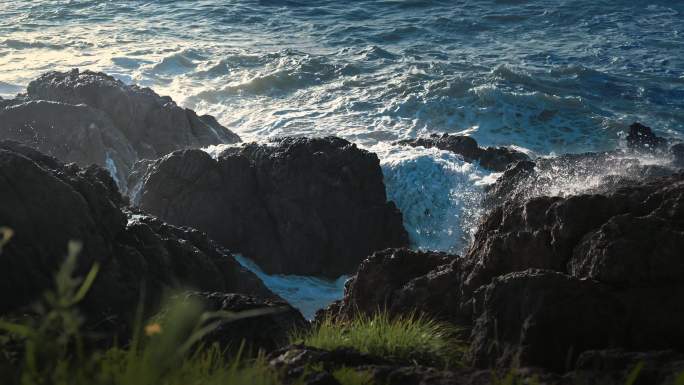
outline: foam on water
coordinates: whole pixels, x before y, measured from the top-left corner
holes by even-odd
[[[308,276],[288,275],[270,275],[265,273],[251,260],[240,255],[234,255],[235,259],[243,266],[256,274],[264,283],[267,287],[287,301],[292,305],[300,310],[307,319],[313,319],[316,311],[327,306],[334,301],[342,298],[345,283],[348,277],[342,276],[333,281]]]
[[[379,144],[371,148],[380,158],[389,201],[393,200],[403,214],[403,220],[413,246],[421,249],[460,252],[469,244],[482,210],[483,186],[491,181],[490,174],[473,164],[465,162],[460,156],[441,150]]]
[[[11,97],[44,71],[76,68],[106,71],[124,82],[147,86],[189,108],[212,115],[247,141],[286,135],[338,135],[379,154],[389,196],[401,209],[414,247],[461,251],[467,243],[480,210],[482,186],[496,177],[446,152],[390,146],[394,141],[434,133],[467,133],[484,145],[515,145],[541,156],[617,148],[627,126],[637,119],[655,128],[659,136],[684,139],[684,2],[667,0],[640,2],[630,0],[526,1],[473,0],[408,2],[363,0],[348,2],[321,0],[307,6],[294,1],[214,0],[148,2],[96,0],[87,1],[16,0],[0,2],[0,97]],[[340,297],[339,285],[304,279],[260,275],[312,314],[306,299]],[[599,177],[570,174],[543,188],[545,193],[558,193],[593,184]],[[206,150],[215,156],[222,150],[218,146]],[[308,289],[293,292],[297,284]]]

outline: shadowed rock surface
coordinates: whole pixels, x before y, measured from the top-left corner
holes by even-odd
[[[13,229],[16,236],[4,247],[0,267],[0,312],[7,313],[30,304],[46,290],[54,286],[53,275],[65,256],[69,240],[79,240],[84,244],[79,259],[81,276],[96,262],[101,265],[100,273],[83,305],[90,325],[98,325],[98,329],[109,331],[126,329],[141,294],[141,284],[145,284],[149,310],[159,300],[165,289],[192,288],[201,290],[244,293],[276,298],[255,275],[241,267],[226,250],[218,246],[197,230],[171,226],[153,217],[126,211],[126,203],[106,170],[96,166],[83,169],[72,164],[66,166],[55,159],[13,142],[0,142],[0,199],[0,223]]]
[[[268,144],[251,144],[227,149],[215,159],[201,150],[186,150],[173,153],[148,166],[148,171],[142,179],[140,208],[174,224],[191,226],[205,231],[219,243],[252,259],[266,272],[334,277],[353,271],[361,260],[376,250],[409,244],[407,234],[403,227],[401,214],[394,204],[387,201],[378,157],[342,139],[330,137],[318,139],[287,138]]]
[[[450,135],[446,133],[442,135],[433,134],[429,137],[398,141],[398,144],[407,145],[414,147],[437,148],[441,150],[449,151],[462,156],[466,162],[477,162],[484,168],[499,172],[505,170],[507,166],[518,161],[526,161],[530,158],[525,154],[519,151],[505,147],[489,147],[485,148],[479,147],[475,139],[467,136]]]
[[[213,331],[202,339],[207,343],[217,343],[236,352],[244,342],[245,353],[255,353],[259,350],[272,351],[287,344],[291,332],[296,329],[306,329],[309,325],[300,312],[282,300],[274,299],[267,299],[241,294],[217,292],[195,292],[186,294],[183,298],[197,300],[204,304],[207,311],[223,311],[230,312],[247,317],[241,319],[233,320],[221,324]]]
[[[177,106],[171,98],[160,96],[150,89],[125,84],[106,74],[88,71],[80,72],[76,69],[68,72],[48,72],[30,83],[27,88],[27,93],[12,100],[3,100],[0,104],[0,140],[16,140],[67,162],[75,162],[83,166],[96,164],[107,168],[116,180],[120,188],[125,189],[128,174],[137,159],[157,158],[178,149],[239,142],[239,137],[221,125],[211,116],[198,116],[194,111]]]
[[[415,309],[471,328],[470,361],[478,366],[513,367],[536,366],[557,372],[573,370],[583,351],[616,348],[637,352],[671,349],[684,352],[684,269],[684,171],[663,177],[649,177],[640,182],[624,180],[617,184],[604,184],[592,194],[583,194],[566,197],[537,197],[520,202],[512,200],[496,208],[485,217],[476,234],[473,244],[464,256],[443,260],[439,253],[422,253],[403,250],[386,250],[367,259],[345,289],[345,298],[326,311],[333,316],[347,316],[354,308],[366,312],[384,306],[398,314]]]

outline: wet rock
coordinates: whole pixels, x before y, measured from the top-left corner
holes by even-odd
[[[407,297],[418,295],[414,292],[426,284],[412,282],[417,278],[425,275],[440,266],[447,265],[457,257],[437,252],[423,252],[406,249],[387,249],[373,254],[361,263],[357,272],[346,284],[344,299],[337,305],[330,309],[329,315],[353,318],[357,313],[372,314],[380,310],[387,310],[395,314],[407,314],[413,311],[422,310],[428,313],[443,312],[446,304],[445,298],[441,296],[436,303],[431,304],[425,297],[423,302]],[[439,295],[444,295],[443,290]],[[429,280],[433,277],[423,279]]]
[[[628,148],[638,151],[653,151],[661,149],[666,145],[667,141],[663,138],[656,136],[653,132],[651,128],[637,122],[635,122],[630,126],[627,138],[627,142]]]
[[[103,73],[73,70],[68,72],[50,72],[29,83],[26,94],[11,101],[4,101],[0,107],[0,139],[20,141],[47,154],[68,162],[75,162],[83,166],[96,164],[108,169],[120,187],[125,190],[127,176],[137,159],[157,158],[180,148],[202,147],[214,144],[239,142],[239,137],[218,123],[211,116],[197,116],[193,111],[179,107],[169,98],[159,96],[150,89],[125,84]]]
[[[608,187],[616,188],[620,185],[653,177],[670,175],[684,164],[677,159],[684,158],[676,154],[683,151],[676,145],[671,147],[669,154],[665,151],[667,140],[657,136],[647,127],[634,123],[627,141],[628,145],[626,149],[600,152],[592,152],[577,154],[566,154],[554,157],[540,157],[529,163],[512,164],[507,171],[498,178],[496,182],[486,188],[485,205],[490,208],[511,201],[523,202],[528,199],[540,196],[566,196],[599,191]]]
[[[670,152],[673,158],[673,164],[677,167],[684,168],[684,143],[677,143],[670,148]]]
[[[331,137],[321,139],[287,138],[268,144],[252,144],[227,149],[215,159],[199,149],[175,152],[157,161],[145,177],[140,196],[140,208],[174,224],[191,226],[204,231],[221,244],[254,260],[268,273],[315,275],[334,277],[354,271],[359,262],[376,250],[407,245],[408,237],[403,227],[401,214],[393,203],[387,201],[378,158],[343,139]]]
[[[559,372],[571,369],[580,352],[592,349],[620,346],[628,326],[626,320],[627,311],[611,294],[608,288],[594,281],[576,279],[561,273],[544,270],[526,270],[497,277],[485,289],[481,316],[476,320],[472,333],[472,341],[469,353],[473,362],[480,367],[500,367],[537,366]]]
[[[83,249],[79,257],[79,273],[83,274],[96,262],[101,265],[99,276],[82,305],[90,325],[96,325],[104,331],[125,331],[130,324],[132,313],[138,304],[143,282],[146,288],[148,309],[152,309],[165,289],[185,288],[253,294],[272,298],[276,298],[254,274],[243,269],[226,250],[218,246],[197,230],[171,226],[153,217],[126,210],[126,200],[122,197],[108,173],[95,165],[82,170],[76,165],[65,165],[30,148],[11,142],[0,142],[0,185],[8,187],[0,190],[0,223],[13,229],[16,236],[4,247],[0,266],[0,312],[7,313],[29,305],[46,290],[53,288],[53,275],[63,260],[69,240],[82,241]]]
[[[461,155],[468,162],[477,162],[483,167],[497,172],[504,171],[511,164],[516,162],[530,160],[527,155],[519,151],[505,147],[494,147],[480,148],[474,138],[466,136],[445,134],[441,135],[433,134],[427,138],[421,138],[399,141],[398,144],[407,145],[414,147],[436,148]]]
[[[631,352],[618,349],[608,350],[588,351],[581,354],[577,361],[576,369],[570,376],[575,382],[590,385],[609,384],[620,385],[625,384],[629,374],[639,366],[641,368],[634,384],[639,385],[665,385],[674,384],[677,376],[684,372],[684,355],[673,351],[661,351]]]
[[[248,317],[223,323],[203,339],[206,344],[217,343],[221,346],[237,351],[244,342],[245,353],[250,352],[254,354],[260,350],[271,351],[288,344],[290,333],[297,329],[305,329],[309,325],[300,312],[282,300],[274,299],[267,299],[241,294],[217,292],[209,293],[194,292],[185,295],[185,299],[196,299],[205,305],[207,311],[226,311]]]

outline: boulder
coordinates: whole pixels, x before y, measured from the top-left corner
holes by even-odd
[[[216,343],[225,348],[236,352],[242,347],[247,352],[256,353],[260,350],[267,351],[272,351],[288,344],[290,332],[307,328],[310,324],[304,318],[302,314],[287,303],[278,299],[267,299],[241,294],[218,292],[194,292],[183,295],[185,299],[199,300],[205,307],[206,311],[225,311],[234,313],[239,316],[241,312],[246,318],[238,319],[220,324],[216,329],[203,338],[203,342],[209,344]]]
[[[0,223],[13,229],[15,236],[4,248],[0,266],[0,313],[18,311],[29,305],[46,290],[54,287],[53,276],[65,256],[69,240],[78,240],[83,244],[78,273],[82,275],[96,262],[101,265],[98,277],[83,304],[90,326],[96,325],[104,331],[126,330],[130,325],[132,313],[136,307],[144,284],[148,308],[153,308],[165,290],[188,288],[209,291],[236,292],[276,298],[255,275],[241,267],[227,250],[220,247],[197,230],[171,226],[154,217],[126,210],[126,203],[106,170],[95,166],[82,169],[75,165],[65,165],[32,149],[13,142],[0,142],[0,185],[7,187],[0,190]]]
[[[577,279],[558,272],[531,269],[498,277],[484,288],[483,303],[477,306],[483,310],[474,325],[469,353],[473,364],[482,367],[504,367],[537,366],[559,372],[570,370],[580,353],[587,350],[620,346],[628,327],[626,319],[627,312],[621,303],[612,296],[608,287],[594,281]]]
[[[466,162],[477,162],[483,167],[490,170],[498,172],[504,171],[509,165],[519,161],[528,161],[529,157],[525,154],[519,151],[506,147],[491,147],[483,148],[479,147],[475,139],[468,136],[454,135],[445,134],[441,135],[433,134],[429,137],[405,140],[399,141],[398,144],[411,146],[414,147],[437,148],[441,150],[449,151],[462,156]]]
[[[221,125],[211,116],[198,116],[194,111],[177,106],[169,97],[161,97],[150,89],[125,84],[106,74],[88,71],[80,72],[76,69],[68,72],[49,72],[28,84],[26,94],[0,104],[0,140],[16,140],[66,162],[75,162],[83,166],[96,164],[108,169],[120,187],[125,190],[128,174],[137,159],[157,158],[178,149],[239,142],[239,137]]]
[[[155,162],[142,179],[140,194],[140,208],[176,225],[188,225],[206,232],[219,243],[252,259],[267,273],[314,275],[333,277],[352,272],[362,260],[376,250],[407,245],[408,237],[403,227],[401,214],[394,204],[387,201],[378,157],[342,139],[330,137],[321,139],[287,138],[267,144],[252,144],[228,148],[215,159],[201,150],[187,150],[175,152]]]
[[[327,315],[348,318],[354,317],[357,313],[370,314],[386,310],[394,314],[406,314],[412,311],[422,311],[430,314],[443,313],[447,304],[443,295],[435,304],[428,301],[419,301],[409,296],[418,296],[415,292],[422,289],[423,284],[412,282],[416,279],[425,275],[441,266],[448,265],[457,257],[443,253],[415,251],[403,248],[401,249],[389,249],[377,252],[372,255],[361,263],[357,272],[345,285],[345,294],[343,300],[331,307],[327,313],[321,313],[319,317]],[[423,278],[427,280],[436,278],[432,276]],[[447,294],[442,291],[442,295]]]
[[[628,148],[638,151],[649,151],[651,152],[662,149],[667,143],[665,139],[657,136],[653,132],[651,128],[635,121],[629,128],[629,132],[627,138],[627,144]]]

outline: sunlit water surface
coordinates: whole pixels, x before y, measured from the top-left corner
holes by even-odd
[[[480,213],[482,187],[497,176],[443,151],[395,147],[392,141],[434,133],[467,133],[484,145],[514,145],[538,155],[619,148],[626,127],[637,119],[657,129],[659,135],[674,138],[684,137],[684,1],[585,0],[337,1],[104,1],[0,0],[0,97],[10,97],[23,90],[29,81],[48,70],[78,68],[104,71],[128,83],[139,83],[174,98],[179,104],[214,116],[248,141],[283,135],[341,136],[379,154],[389,196],[401,209],[414,247],[460,252],[468,243]],[[294,277],[286,290],[301,287],[301,293],[284,297],[298,304],[297,295],[317,307],[339,296],[341,284]],[[556,192],[581,190],[585,181],[560,181]],[[319,294],[311,294],[308,287],[319,287]]]

